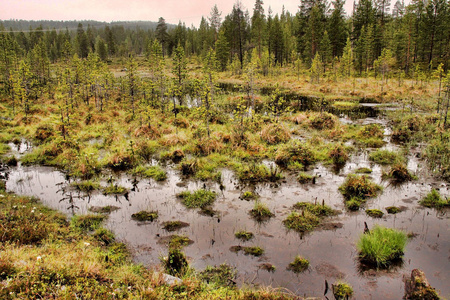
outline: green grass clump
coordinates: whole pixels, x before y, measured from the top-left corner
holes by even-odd
[[[108,205],[108,206],[99,207],[95,206],[90,207],[89,210],[90,212],[97,213],[108,214],[112,212],[120,209],[120,207]]]
[[[237,272],[234,268],[225,263],[218,266],[207,266],[205,270],[200,272],[200,278],[209,284],[212,284],[216,286],[235,286],[235,280]]]
[[[450,199],[443,199],[437,190],[433,188],[427,195],[427,196],[422,199],[419,203],[421,205],[430,208],[434,208],[441,209],[446,207],[450,207]]]
[[[180,221],[168,221],[162,223],[163,229],[164,229],[170,232],[173,231],[175,231],[185,227],[188,227],[189,225],[190,224]]]
[[[259,201],[256,201],[253,208],[249,212],[252,217],[259,222],[265,221],[269,219],[274,216],[274,215],[267,206],[267,205]]]
[[[257,256],[258,257],[264,254],[264,249],[258,246],[253,246],[251,247],[243,247],[244,254],[247,255]]]
[[[317,156],[316,153],[312,147],[304,143],[297,140],[292,140],[287,144],[279,148],[276,153],[275,159],[275,163],[283,167],[286,167],[294,163],[299,163],[305,167],[308,167],[315,164],[317,160]]]
[[[366,209],[365,213],[371,217],[376,218],[381,218],[384,214],[381,210],[375,209]]]
[[[189,191],[184,191],[178,194],[178,198],[179,196],[181,198],[181,202],[188,208],[203,208],[212,204],[215,200],[217,196],[216,192],[203,189],[199,189],[192,193]]]
[[[369,154],[369,159],[374,162],[383,165],[388,165],[396,163],[400,163],[404,161],[404,159],[400,153],[388,150],[383,149],[379,149]]]
[[[290,134],[289,129],[285,126],[279,123],[272,123],[263,128],[261,132],[261,139],[268,144],[273,145],[287,142],[290,138]]]
[[[306,183],[310,183],[314,181],[313,180],[314,176],[304,172],[300,172],[297,177],[298,182],[304,184]]]
[[[96,229],[92,236],[103,245],[105,245],[107,246],[115,242],[115,238],[113,233],[109,230],[101,227],[97,229]]]
[[[91,180],[84,180],[86,181],[81,181],[73,182],[71,185],[77,189],[84,192],[92,192],[92,191],[100,189],[100,184]]]
[[[243,200],[253,200],[258,198],[258,195],[250,191],[246,191],[239,197]]]
[[[362,127],[357,134],[356,138],[358,142],[368,147],[372,147],[377,148],[382,147],[385,143],[383,140],[384,134],[383,130],[381,126],[377,124],[370,124]]]
[[[355,197],[354,197],[350,199],[345,201],[345,205],[348,209],[352,211],[356,211],[359,210],[360,207],[364,201],[363,199]]]
[[[184,275],[188,269],[188,263],[187,259],[185,255],[180,249],[175,247],[176,248],[169,248],[169,252],[167,257],[161,259],[162,262],[165,270],[169,275],[180,277]]]
[[[255,235],[251,232],[247,232],[249,231],[242,230],[242,231],[235,232],[235,237],[243,241],[247,241],[251,240],[254,236]]]
[[[352,287],[348,284],[343,282],[340,282],[333,284],[332,287],[333,294],[336,300],[343,300],[348,299],[353,296],[353,291]]]
[[[340,191],[346,199],[357,198],[365,200],[365,199],[377,196],[378,193],[381,189],[381,187],[372,182],[366,175],[359,175],[351,174],[347,176],[346,180],[339,188]]]
[[[257,165],[257,164],[252,163],[250,164],[237,164],[236,169],[237,175],[240,180],[246,182],[260,182],[269,181],[273,182],[282,179],[283,175],[281,173],[278,169],[273,167],[269,168],[262,164]]]
[[[355,170],[355,173],[364,174],[370,174],[372,173],[372,169],[363,167],[361,168],[359,168]]]
[[[332,160],[335,165],[345,165],[345,164],[349,158],[348,150],[347,149],[344,145],[340,144],[338,144],[329,152],[329,156]]]
[[[307,202],[298,202],[292,206],[296,209],[302,210],[306,210],[317,216],[318,216],[322,217],[331,215],[334,213],[333,209],[323,203],[324,204],[314,204]]]
[[[309,211],[305,210],[300,213],[296,212],[291,212],[288,216],[283,222],[284,225],[289,229],[294,230],[298,232],[304,232],[312,230],[320,224],[320,218],[315,215]]]
[[[147,178],[152,178],[157,181],[163,181],[167,179],[167,174],[165,170],[164,170],[159,166],[151,166],[147,168],[143,166],[138,166],[133,169],[131,173],[134,175],[136,175]]]
[[[119,195],[124,194],[128,192],[128,189],[124,187],[120,186],[116,184],[111,184],[103,189],[103,193],[106,195]]]
[[[106,215],[90,214],[88,215],[77,215],[73,217],[72,218],[70,222],[71,226],[75,228],[79,229],[83,231],[93,231],[99,228],[100,224],[106,219]]]
[[[294,272],[295,273],[300,273],[308,269],[309,265],[309,261],[306,259],[300,256],[296,256],[294,260],[294,261],[289,264],[288,269]]]
[[[401,183],[417,179],[417,177],[411,173],[409,171],[405,165],[401,163],[396,163],[391,167],[390,171],[382,176],[384,179],[388,178],[392,180],[393,182],[397,183]]]
[[[2,197],[0,203],[0,243],[12,242],[18,245],[40,244],[43,240],[57,232],[59,225],[66,224],[65,217],[58,213],[41,207],[37,200],[33,198],[19,197],[12,197],[6,194],[6,197]]]
[[[158,218],[158,212],[156,211],[141,211],[131,215],[132,219],[139,221],[148,221],[152,222]]]
[[[187,237],[188,236],[180,235],[172,235],[169,242],[169,248],[181,248],[189,245],[194,242]]]
[[[357,244],[357,248],[359,252],[359,256],[362,261],[378,267],[387,267],[395,260],[402,257],[407,241],[407,235],[400,231],[376,225],[369,233],[362,234]]]
[[[390,206],[385,208],[386,210],[389,214],[396,214],[402,211],[401,210],[399,207],[394,206]]]

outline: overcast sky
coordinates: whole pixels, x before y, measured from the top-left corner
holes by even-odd
[[[198,28],[202,16],[208,17],[212,8],[216,3],[222,14],[222,21],[224,16],[230,13],[235,0],[157,0],[0,0],[0,20],[18,19],[31,20],[80,20],[115,21],[131,21],[136,20],[153,21],[157,21],[160,17],[164,17],[168,23],[177,24],[180,19],[187,26],[193,25]],[[274,15],[281,12],[284,3],[286,11],[296,14],[300,0],[287,0],[283,1],[275,0],[264,0],[264,7],[266,14],[270,5]],[[252,14],[255,0],[241,0],[242,6]],[[353,0],[348,0],[345,7],[347,14],[352,10]]]

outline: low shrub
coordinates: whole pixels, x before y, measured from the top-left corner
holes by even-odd
[[[360,239],[357,244],[357,247],[361,261],[377,267],[387,267],[395,260],[402,257],[407,241],[407,235],[400,231],[399,231],[377,225],[367,233],[361,235]]]

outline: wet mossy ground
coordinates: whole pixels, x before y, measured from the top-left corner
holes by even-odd
[[[131,215],[132,219],[143,222],[144,221],[148,221],[152,222],[157,219],[159,215],[157,211],[141,211]]]

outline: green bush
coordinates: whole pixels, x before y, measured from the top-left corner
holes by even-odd
[[[357,244],[357,248],[359,252],[359,256],[362,261],[378,267],[387,267],[395,260],[402,256],[407,242],[407,235],[400,231],[399,231],[377,225],[367,233],[361,235],[360,239]]]

